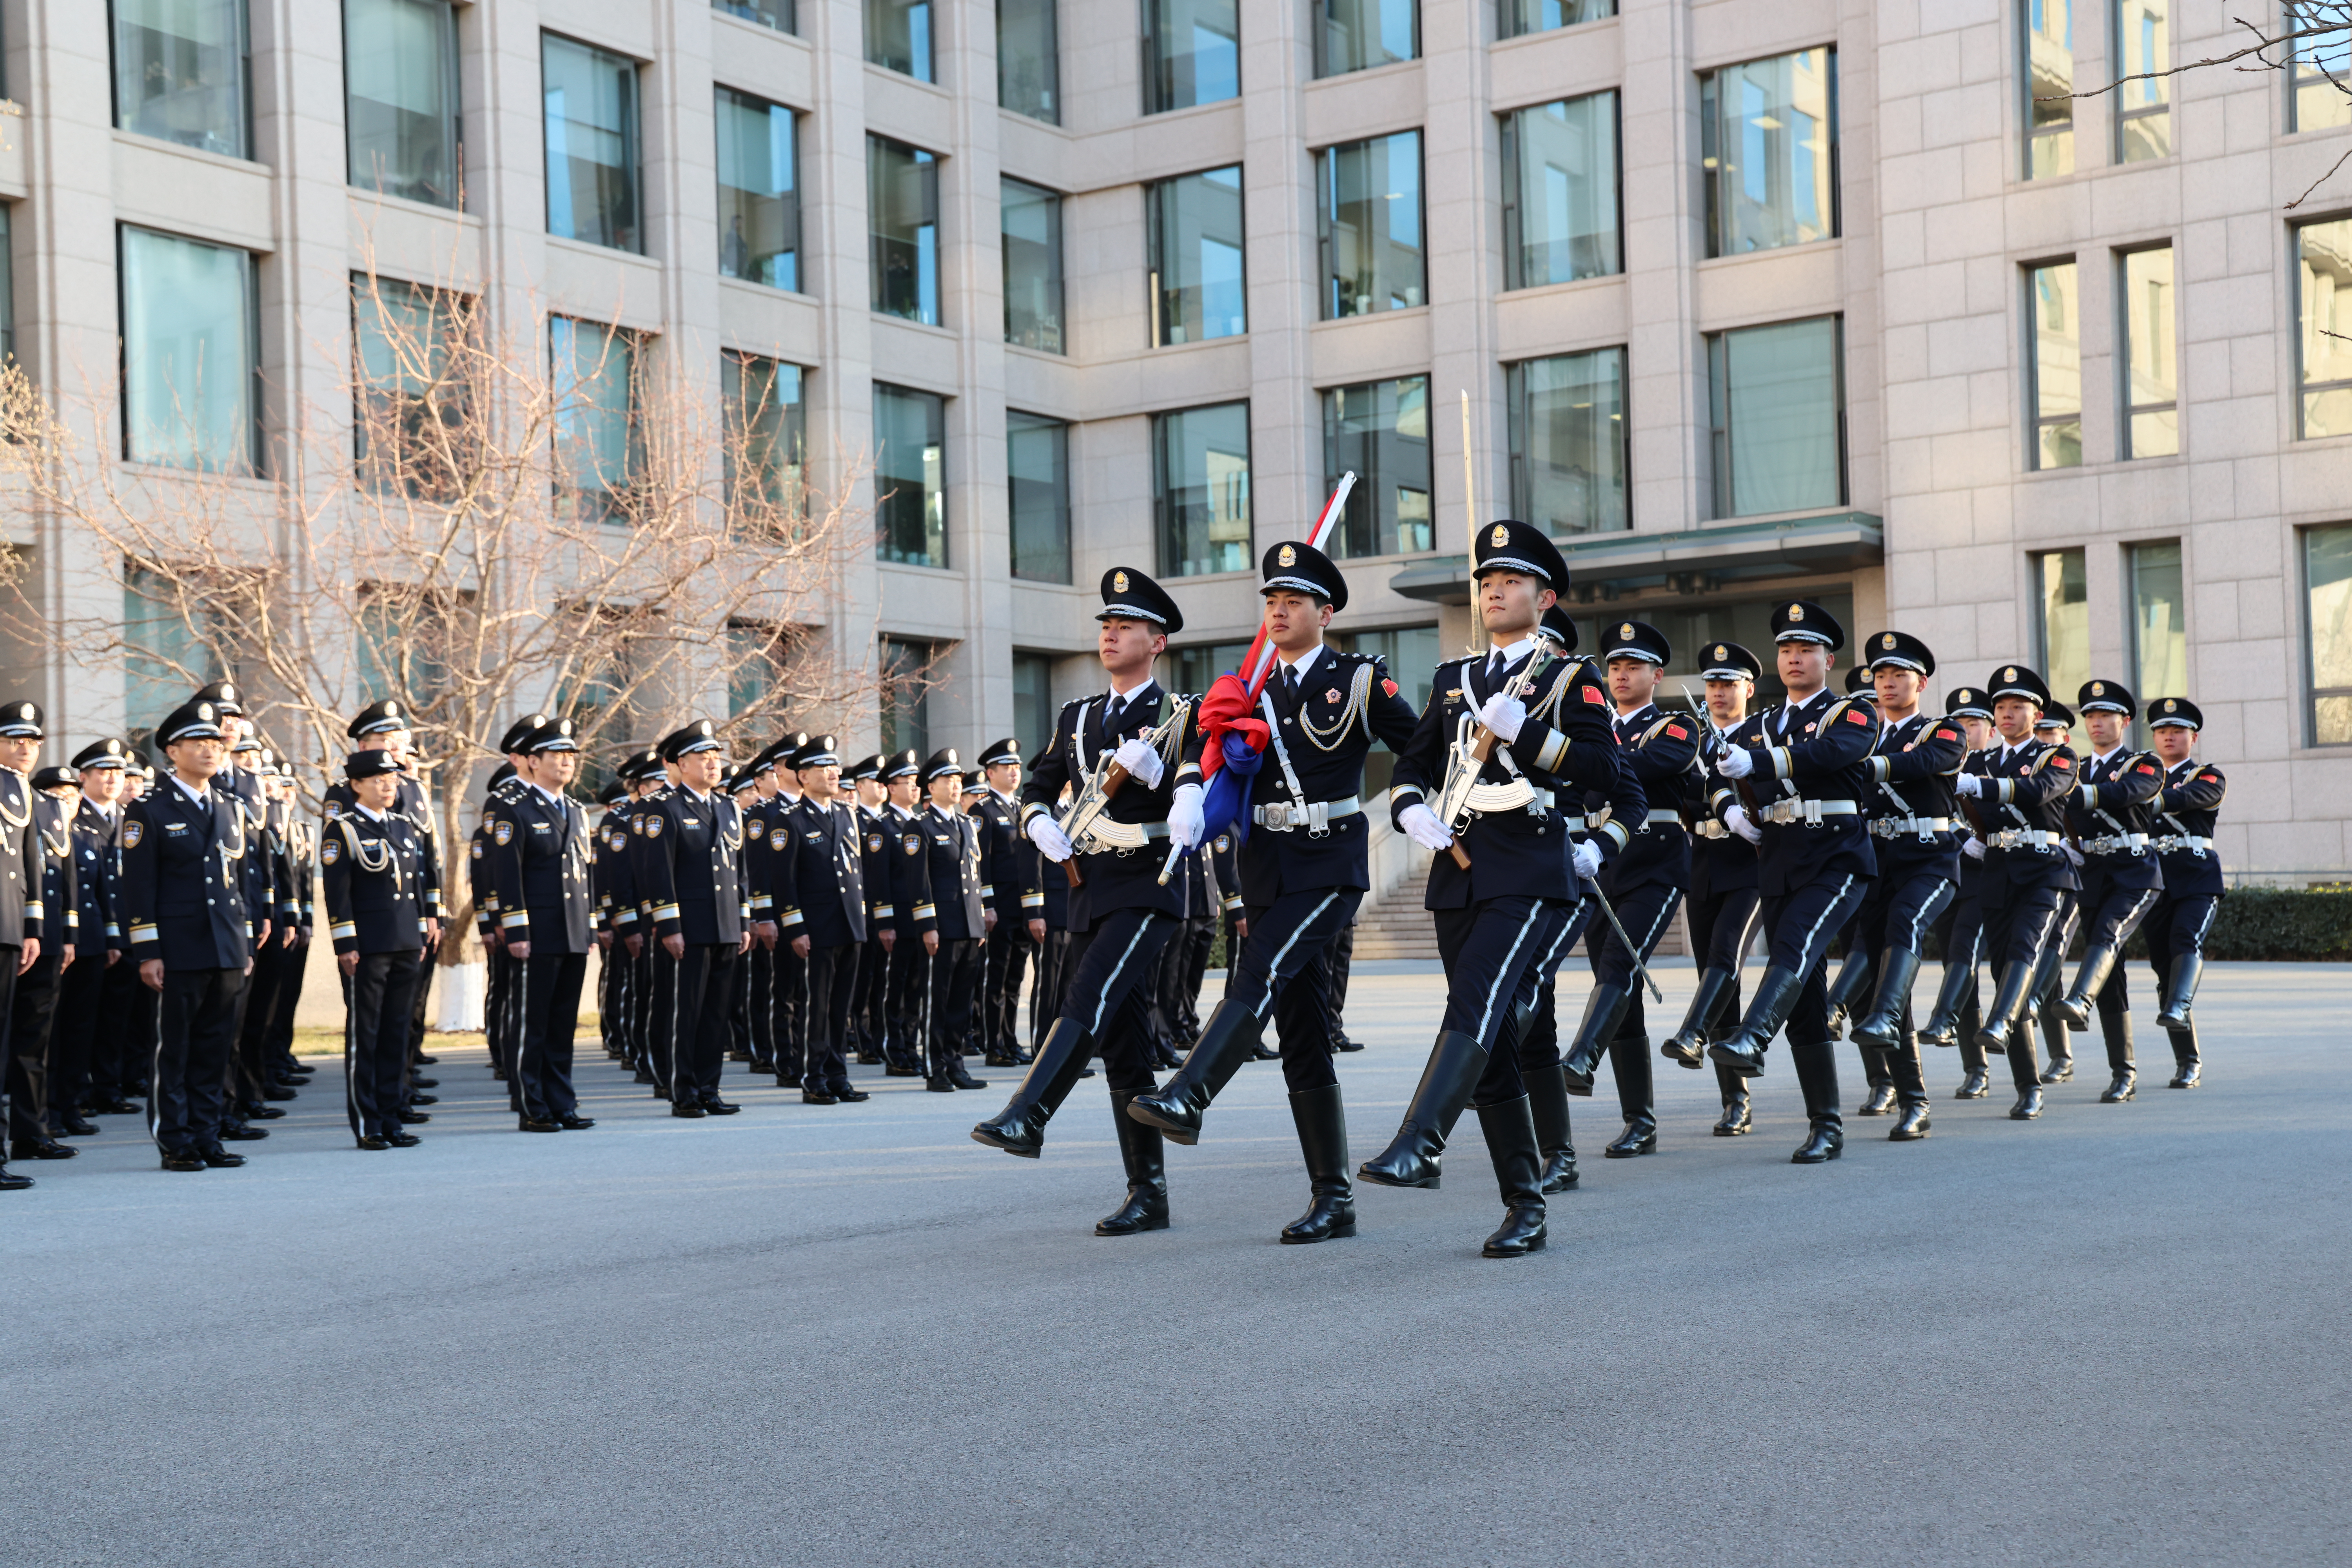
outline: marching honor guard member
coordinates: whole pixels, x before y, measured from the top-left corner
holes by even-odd
[[[1777,670],[1789,695],[1784,704],[1748,723],[1734,744],[1716,756],[1713,771],[1738,786],[1744,811],[1762,834],[1759,847],[1760,926],[1769,945],[1769,960],[1737,1033],[1709,1047],[1711,1058],[1748,1078],[1760,1076],[1769,1043],[1784,1024],[1810,1125],[1807,1139],[1791,1156],[1792,1163],[1821,1163],[1842,1156],[1843,1125],[1823,970],[1830,943],[1864,903],[1878,868],[1859,802],[1874,785],[1868,762],[1880,729],[1874,708],[1856,698],[1836,698],[1828,681],[1844,630],[1826,610],[1812,601],[1794,600],[1777,605],[1772,614]]]
[[[1960,857],[1956,895],[1937,930],[1944,956],[1943,976],[1927,1021],[1917,1032],[1921,1044],[1947,1047],[1959,1046],[1965,1078],[1954,1099],[1982,1099],[1989,1093],[1987,1065],[1975,1037],[1980,1022],[1978,990],[1983,922],[1979,888],[1984,841],[1966,812],[1979,809],[1970,804],[1954,817]],[[1989,751],[1997,739],[1989,696],[1981,688],[1964,686],[1953,689],[1946,700],[1945,717],[1960,727],[1966,748],[1961,772],[1983,775]]]
[[[346,985],[347,1016],[344,1057],[347,1119],[360,1150],[415,1147],[421,1140],[404,1127],[401,1111],[413,988],[423,981],[423,953],[438,936],[425,900],[425,848],[421,833],[394,809],[401,780],[398,762],[385,750],[369,749],[352,752],[344,764],[348,805],[328,823],[319,848],[332,946]]]
[[[2077,786],[2067,801],[2069,825],[2082,855],[2080,907],[2086,923],[2085,952],[2074,982],[2054,1008],[2062,1026],[2087,1031],[2095,1005],[2112,1077],[2101,1102],[2115,1103],[2135,1099],[2137,1072],[2126,984],[2118,965],[2125,945],[2165,892],[2163,870],[2152,842],[2158,825],[2156,800],[2163,786],[2163,763],[2154,755],[2131,750],[2126,743],[2137,708],[2133,695],[2117,682],[2093,679],[2079,689],[2077,703],[2093,751],[2081,766]]]
[[[751,944],[751,910],[740,871],[745,828],[733,800],[719,790],[724,761],[713,723],[706,718],[677,731],[661,744],[663,761],[677,767],[679,785],[635,819],[636,890],[652,907],[652,929],[667,974],[661,988],[668,1007],[655,1019],[660,1058],[668,1063],[672,1116],[690,1119],[735,1113],[740,1108],[722,1100],[719,1091],[729,1037],[728,1011],[733,997],[734,963]]]
[[[215,704],[200,700],[176,709],[155,731],[172,769],[151,792],[126,808],[120,836],[121,911],[142,983],[158,996],[158,1017],[149,1101],[150,1130],[165,1171],[189,1172],[243,1165],[245,1157],[226,1152],[220,1135],[226,1118],[226,1077],[236,1028],[236,1000],[249,972],[259,911],[250,902],[259,884],[248,864],[247,820],[236,798],[210,785],[226,759],[228,745]]]
[[[925,765],[923,779],[930,804],[895,846],[900,857],[923,858],[935,945],[929,955],[929,1005],[930,1022],[925,1089],[937,1091],[987,1088],[987,1082],[971,1077],[961,1058],[981,992],[985,942],[999,917],[988,905],[990,889],[984,879],[983,819],[961,809],[964,783],[955,748],[936,752]]]
[[[1360,801],[1365,760],[1375,742],[1401,752],[1415,737],[1419,721],[1377,657],[1339,653],[1327,647],[1325,631],[1349,598],[1345,576],[1321,551],[1296,541],[1269,546],[1260,563],[1266,629],[1276,658],[1261,692],[1258,712],[1271,737],[1247,793],[1250,828],[1236,853],[1248,934],[1229,963],[1225,994],[1209,1014],[1184,1064],[1163,1089],[1131,1099],[1127,1114],[1188,1145],[1197,1142],[1205,1108],[1258,1047],[1269,1021],[1276,1032],[1293,1118],[1310,1185],[1309,1209],[1279,1233],[1282,1243],[1302,1245],[1355,1234],[1343,1101],[1327,1019],[1327,952],[1369,890],[1369,825]]]
[[[1446,1140],[1465,1106],[1476,1107],[1507,1215],[1481,1249],[1487,1258],[1520,1257],[1545,1245],[1544,1157],[1516,1048],[1496,1049],[1528,973],[1602,865],[1624,852],[1648,805],[1622,756],[1602,690],[1544,649],[1537,627],[1570,582],[1566,563],[1546,534],[1523,522],[1506,520],[1478,532],[1473,570],[1489,652],[1438,666],[1428,705],[1396,765],[1389,801],[1394,826],[1435,853],[1423,903],[1433,911],[1449,991],[1436,1041],[1402,1125],[1384,1153],[1359,1168],[1361,1178],[1387,1186],[1436,1186]],[[1609,802],[1612,818],[1575,846],[1559,801],[1581,802],[1591,791]]]
[[[2228,786],[2220,769],[2196,761],[2193,752],[2202,724],[2201,710],[2186,698],[2166,698],[2154,703],[2149,711],[2151,736],[2163,769],[2163,786],[2155,802],[2160,833],[2154,845],[2161,858],[2164,894],[2147,921],[2149,956],[2162,999],[2157,1023],[2168,1033],[2176,1058],[2176,1073],[2168,1087],[2191,1089],[2201,1083],[2201,1061],[2192,1008],[2204,962],[2203,947],[2225,886],[2212,835]]]
[[[1095,1226],[1097,1236],[1118,1237],[1167,1228],[1170,1221],[1162,1134],[1158,1127],[1128,1115],[1129,1101],[1154,1088],[1146,1018],[1161,950],[1184,922],[1188,900],[1181,882],[1160,883],[1167,840],[1185,849],[1198,846],[1204,823],[1199,770],[1201,739],[1191,708],[1171,700],[1154,679],[1154,663],[1184,623],[1172,596],[1141,572],[1115,566],[1101,579],[1097,649],[1110,689],[1065,705],[1023,793],[1023,830],[1055,867],[1045,877],[1068,875],[1071,942],[1063,1005],[1024,1081],[1003,1111],[971,1130],[974,1140],[1021,1157],[1039,1157],[1045,1129],[1099,1050],[1105,1061],[1113,1119],[1128,1184],[1127,1201]],[[1076,791],[1067,821],[1080,829],[1075,844],[1054,814],[1066,785]]]
[[[869,870],[869,855],[854,813],[839,796],[840,764],[832,735],[804,736],[786,761],[800,797],[769,835],[772,879],[781,930],[805,978],[800,1021],[803,1104],[857,1103],[871,1098],[848,1079],[845,1040],[859,952],[870,924],[887,916],[890,907],[868,893],[883,880],[878,866]],[[781,1058],[778,1087],[793,1086],[782,1074]]]
[[[571,721],[559,718],[541,726],[520,742],[521,788],[492,805],[490,860],[504,946],[520,966],[520,1007],[512,1075],[520,1131],[552,1132],[593,1127],[593,1119],[579,1116],[572,1080],[572,1053],[588,953],[593,946],[587,822],[580,807],[564,793],[577,772],[578,750]]]

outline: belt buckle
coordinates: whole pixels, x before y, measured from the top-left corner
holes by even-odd
[[[1280,832],[1289,831],[1291,825],[1289,818],[1290,808],[1286,804],[1276,803],[1265,805],[1263,826],[1271,830]]]

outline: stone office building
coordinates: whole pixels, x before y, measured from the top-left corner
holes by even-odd
[[[1475,521],[1508,513],[1543,523],[1569,551],[1583,624],[1645,617],[1686,650],[1722,636],[1759,647],[1773,597],[1817,595],[1858,635],[1894,623],[1927,638],[1949,683],[2028,658],[2064,694],[2094,673],[2200,700],[2233,785],[2221,842],[2234,869],[2287,879],[2342,867],[2352,769],[2352,175],[2315,182],[2352,143],[2339,47],[2308,48],[2276,72],[2199,71],[2068,96],[2218,47],[2227,18],[2153,0],[13,0],[4,7],[6,84],[24,114],[0,122],[13,350],[53,388],[120,353],[131,399],[169,395],[168,350],[192,333],[253,362],[231,424],[299,405],[350,314],[344,279],[364,250],[430,284],[439,258],[559,314],[623,325],[723,393],[755,368],[820,484],[841,451],[878,451],[878,543],[826,614],[877,661],[937,656],[940,685],[887,703],[857,746],[1042,736],[1056,702],[1092,688],[1093,584],[1113,563],[1156,570],[1186,608],[1173,679],[1197,689],[1254,631],[1256,551],[1304,532],[1341,469],[1362,476],[1338,542],[1355,597],[1342,628],[1414,690],[1467,634],[1462,542]],[[147,718],[117,671],[77,668],[37,676],[76,740]],[[69,563],[77,545],[17,522],[17,544]]]

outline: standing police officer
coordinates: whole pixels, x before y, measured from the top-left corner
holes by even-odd
[[[869,879],[868,854],[853,809],[839,798],[840,763],[832,735],[804,736],[787,760],[800,795],[771,834],[772,877],[782,931],[804,977],[805,997],[801,1016],[803,1104],[822,1105],[860,1102],[871,1097],[850,1083],[844,1047],[859,954],[870,922],[887,906],[868,891],[882,880],[877,866]],[[781,1058],[778,1087],[792,1087],[782,1072]]]
[[[434,922],[425,901],[425,845],[421,832],[394,808],[400,784],[399,763],[387,751],[368,748],[351,754],[343,766],[349,803],[325,827],[319,850],[332,945],[347,987],[345,1057],[346,1118],[360,1150],[415,1147],[421,1140],[406,1131],[401,1113],[413,989],[423,981],[423,957]]]
[[[950,747],[935,752],[925,765],[924,781],[931,800],[899,844],[901,857],[907,856],[906,838],[919,838],[937,942],[929,958],[929,1005],[930,1027],[926,1089],[934,1091],[986,1088],[986,1081],[972,1078],[962,1064],[962,1051],[982,987],[983,945],[998,921],[997,911],[988,908],[982,837],[988,823],[958,808],[962,784],[957,751]]]
[[[32,707],[37,721],[27,735],[21,720],[0,741],[0,768],[27,788],[32,805],[31,835],[41,864],[38,894],[49,941],[18,978],[10,1006],[6,1052],[10,1157],[19,1160],[72,1158],[79,1152],[53,1136],[59,1118],[50,1102],[50,1049],[62,964],[71,963],[79,936],[78,895],[68,805],[43,788],[48,770],[32,771],[41,745],[37,707],[17,703],[16,712]]]
[[[121,962],[128,950],[117,870],[118,839],[131,773],[136,765],[122,740],[109,737],[84,748],[73,760],[80,778],[81,798],[75,814],[77,842],[90,858],[80,864],[93,866],[106,912],[104,952],[87,955],[98,962],[97,1001],[88,1016],[89,1082],[86,1108],[90,1114],[132,1114],[142,1108],[130,1098],[134,1086],[144,1099],[148,1054],[139,1044],[134,1016],[138,994],[152,995],[138,984],[136,964]],[[86,958],[78,948],[76,973],[86,973]]]
[[[58,1123],[68,1136],[86,1136],[97,1130],[83,1115],[123,1109],[113,1074],[129,1014],[115,976],[129,980],[131,973],[121,963],[121,936],[115,912],[113,802],[121,788],[125,747],[111,737],[82,749],[65,775],[74,785],[70,826],[79,914],[75,959],[61,976],[58,1015],[52,1033],[50,1095]],[[90,799],[91,785],[105,793],[102,802]]]
[[[922,759],[910,749],[884,758],[883,859],[888,868],[877,894],[887,892],[892,914],[880,933],[889,955],[885,1006],[887,1018],[885,1040],[886,1077],[925,1077],[929,1041],[931,958],[938,947],[936,914],[929,880],[929,858],[919,844],[912,853],[903,847],[909,837],[922,836],[919,800]]]
[[[678,769],[679,785],[635,820],[637,889],[653,906],[653,931],[662,950],[656,962],[667,967],[667,1014],[655,1020],[669,1070],[673,1117],[734,1114],[740,1108],[721,1100],[719,1090],[728,1041],[728,1012],[734,996],[734,963],[751,944],[751,910],[740,870],[745,830],[735,803],[717,788],[724,763],[712,721],[703,719],[675,732],[662,743],[663,759]]]
[[[520,966],[520,1005],[512,1072],[520,1130],[530,1133],[586,1129],[593,1121],[579,1115],[572,1078],[573,1044],[588,954],[593,945],[587,826],[583,813],[564,793],[577,771],[578,750],[568,718],[541,725],[519,744],[524,788],[492,806],[490,858],[505,946]]]
[[[985,869],[994,916],[987,936],[981,1025],[986,1061],[992,1066],[1017,1066],[1021,1057],[1016,1016],[1029,957],[1035,948],[1026,927],[1029,919],[1042,911],[1043,895],[1038,884],[1040,856],[1016,827],[1022,765],[1018,740],[1009,737],[990,743],[981,753],[978,764],[986,787],[973,812],[985,837]]]
[[[35,817],[35,796],[20,768],[0,766],[0,1020],[10,1017],[19,976],[39,961],[45,926],[42,899],[43,858]],[[37,704],[17,701],[0,706],[0,743],[8,745],[11,755],[22,758],[26,740],[37,755],[42,720]],[[33,1184],[32,1178],[9,1174],[0,1162],[0,1190],[20,1190]],[[0,1048],[14,1061],[14,1046],[0,1036]]]

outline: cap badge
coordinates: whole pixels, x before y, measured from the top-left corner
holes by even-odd
[[[2004,668],[2002,678],[2003,681],[2014,681],[2017,678],[2016,668],[2012,667]]]
[[[198,704],[197,714],[199,720],[208,721],[213,719],[214,713],[211,705],[207,703]]]
[[[2092,694],[2095,697],[2105,695],[2104,682],[2094,682],[2091,689]]]
[[[1297,554],[1294,545],[1285,543],[1280,547],[1277,556],[1277,564],[1285,569],[1296,565]]]
[[[1631,641],[1635,636],[1634,628],[1631,623],[1621,624],[1619,637],[1621,640]]]
[[[1498,549],[1504,547],[1508,542],[1509,535],[1507,526],[1498,522],[1494,526],[1489,536],[1490,546]]]
[[[1895,635],[1890,632],[1884,635],[1882,640],[1882,648],[1891,650],[1896,647],[1897,641]]]
[[[1114,572],[1112,583],[1114,592],[1123,594],[1129,590],[1129,578],[1124,570]]]
[[[1801,623],[1804,618],[1804,605],[1800,603],[1791,605],[1789,609],[1789,619],[1791,624]]]

